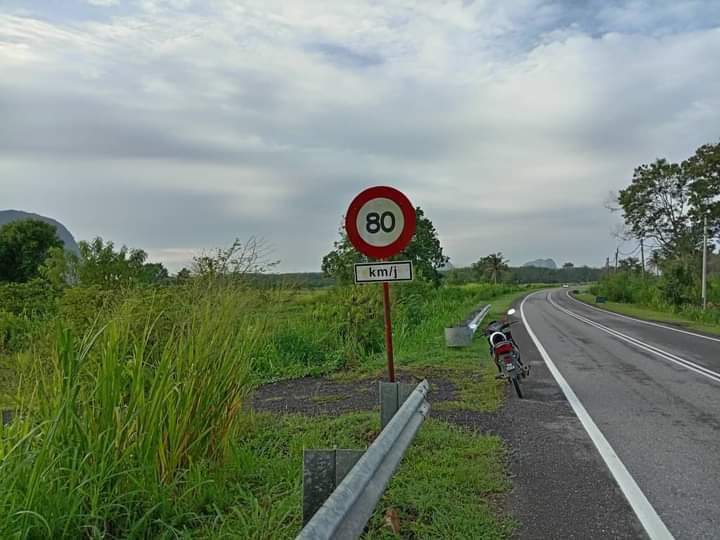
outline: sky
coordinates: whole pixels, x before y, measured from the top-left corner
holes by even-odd
[[[599,0],[395,1],[244,0],[0,0],[0,208],[32,211],[58,219],[79,239],[103,238],[144,250],[174,271],[187,264],[195,254],[254,236],[264,237],[282,271],[316,271],[337,237],[341,219],[354,195],[371,185],[391,185],[403,191],[432,221],[454,266],[466,266],[486,254],[500,251],[516,265],[541,257],[599,267],[618,245],[611,232],[620,219],[604,207],[609,193],[629,185],[634,167],[661,157],[679,162],[702,144],[720,141],[720,1]]]

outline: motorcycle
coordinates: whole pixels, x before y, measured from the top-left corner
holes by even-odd
[[[511,326],[520,322],[518,321],[509,321],[508,317],[514,315],[516,311],[511,308],[502,321],[491,321],[487,326],[484,332],[488,340],[491,355],[498,369],[498,374],[496,378],[503,378],[512,384],[519,398],[523,398],[522,390],[520,386],[521,380],[529,375],[529,366],[522,362],[519,348],[512,335]]]

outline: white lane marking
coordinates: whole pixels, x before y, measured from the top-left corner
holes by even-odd
[[[713,337],[692,332],[669,326],[653,322],[640,319],[593,306],[577,299],[572,296],[569,291],[566,291],[566,295],[575,302],[576,302],[586,307],[605,314],[609,314],[636,322],[669,330],[716,342],[720,342],[720,338]]]
[[[656,355],[662,358],[710,379],[716,382],[720,383],[720,374],[703,366],[658,348],[633,337],[603,325],[560,306],[548,295],[548,302],[557,309],[578,320],[603,331],[617,338]]]
[[[520,312],[523,323],[528,333],[549,369],[607,466],[651,540],[670,540],[674,538],[605,437],[594,422],[574,392],[556,366],[531,328],[524,313],[524,306],[526,299],[536,293],[532,293],[524,298],[520,305]]]

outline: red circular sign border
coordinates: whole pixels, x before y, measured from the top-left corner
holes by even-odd
[[[410,242],[416,230],[416,216],[414,207],[407,197],[397,189],[387,186],[375,186],[366,189],[356,196],[351,203],[346,214],[345,227],[350,242],[363,254],[376,259],[384,259],[392,256],[402,251]],[[374,198],[388,198],[397,204],[403,212],[404,220],[404,227],[402,233],[394,243],[382,247],[374,246],[364,241],[357,230],[357,215],[364,204]]]

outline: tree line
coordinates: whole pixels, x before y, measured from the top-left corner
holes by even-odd
[[[706,250],[709,261],[708,297],[715,306],[720,302],[720,281],[717,277],[719,258],[715,251],[717,238],[720,231],[720,143],[702,145],[688,159],[675,163],[662,158],[635,168],[630,184],[619,192],[610,210],[621,213],[624,225],[620,240],[634,242],[637,247],[633,255],[620,260],[607,273],[599,290],[615,300],[643,303],[676,310],[701,304],[702,251]]]

